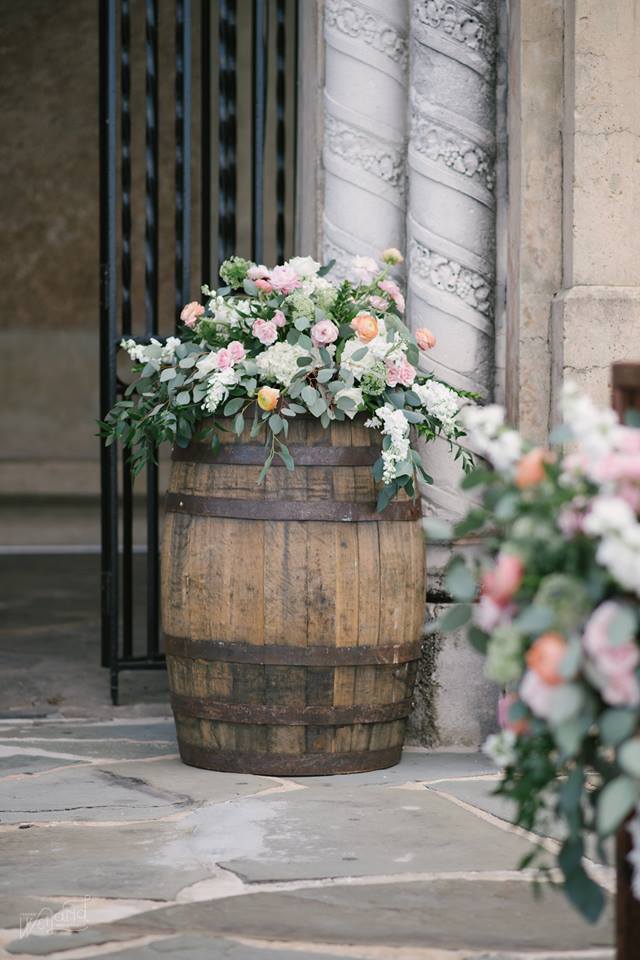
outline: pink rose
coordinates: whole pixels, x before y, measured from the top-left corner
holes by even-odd
[[[283,266],[277,266],[270,272],[269,279],[272,287],[276,292],[284,295],[288,295],[301,286],[300,280],[294,269],[283,264]]]
[[[272,292],[273,288],[271,283],[266,279],[262,279],[258,278],[255,282],[257,288],[261,293],[268,294]]]
[[[322,320],[315,323],[311,328],[310,333],[313,344],[317,347],[323,347],[335,342],[339,334],[339,330],[337,326],[329,320]]]
[[[584,647],[602,680],[602,697],[609,705],[635,707],[640,703],[640,689],[635,673],[640,657],[637,643],[634,639],[621,643],[613,643],[609,636],[609,629],[613,620],[620,611],[620,605],[613,601],[604,601],[593,613],[587,622],[582,638]]]
[[[395,281],[388,279],[380,281],[379,286],[383,291],[389,295],[396,305],[400,313],[403,312],[405,308],[405,299]]]
[[[256,281],[259,279],[265,279],[269,277],[269,272],[268,268],[264,265],[254,265],[248,269],[247,273],[247,277],[251,280]]]
[[[278,334],[276,324],[271,320],[256,319],[252,327],[252,334],[264,345],[272,345],[277,339]]]
[[[389,361],[386,363],[387,377],[387,386],[394,387],[401,385],[407,387],[411,386],[415,380],[416,372],[415,368],[403,357],[400,362]]]
[[[541,679],[537,673],[531,670],[527,670],[520,685],[519,692],[520,699],[529,706],[533,713],[539,717],[546,718],[550,716],[554,698],[554,692],[558,687],[547,684]]]
[[[233,360],[229,350],[225,348],[221,348],[216,355],[216,365],[219,370],[227,369],[233,366]]]
[[[496,565],[492,570],[486,571],[482,579],[482,594],[488,596],[496,603],[502,606],[506,605],[519,588],[523,578],[524,568],[522,561],[519,557],[513,554],[499,554]]]
[[[385,298],[377,295],[372,295],[369,299],[369,304],[375,309],[382,312],[386,311],[388,307],[388,303]]]
[[[244,359],[246,355],[245,349],[242,343],[238,341],[232,341],[227,345],[227,350],[234,364]]]
[[[196,324],[198,317],[202,316],[205,312],[205,307],[196,301],[193,301],[184,306],[180,315],[180,319],[188,328],[194,328]]]
[[[436,344],[436,337],[428,328],[424,327],[417,330],[415,336],[416,342],[420,350],[425,351],[432,349]]]
[[[276,326],[280,328],[285,326],[286,320],[284,313],[280,310],[276,310],[272,319]]]
[[[510,622],[515,612],[515,608],[512,604],[506,605],[496,603],[492,598],[485,594],[483,594],[476,605],[474,605],[474,623],[482,630],[487,633],[491,633],[499,626],[506,624]]]

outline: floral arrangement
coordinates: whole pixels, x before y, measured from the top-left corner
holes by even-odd
[[[497,792],[515,803],[514,823],[530,831],[546,833],[551,821],[561,838],[557,859],[569,900],[590,920],[595,921],[603,908],[603,894],[583,865],[588,834],[604,858],[602,843],[632,816],[634,895],[640,899],[640,649],[638,640],[640,577],[640,429],[620,424],[613,410],[600,410],[570,384],[563,393],[564,424],[551,439],[570,445],[564,455],[526,446],[517,432],[505,426],[502,407],[468,408],[464,414],[470,445],[488,460],[491,468],[477,468],[463,480],[463,487],[479,491],[479,498],[462,522],[444,533],[456,537],[476,531],[486,534],[490,558],[470,563],[456,555],[447,571],[448,589],[456,601],[436,628],[445,630],[466,626],[471,643],[486,656],[485,673],[505,689],[498,708],[501,732],[488,738],[484,749],[504,770]],[[522,863],[548,869],[541,846]]]
[[[436,339],[425,327],[413,336],[403,321],[404,299],[398,284],[389,275],[389,268],[403,261],[400,252],[392,248],[383,252],[380,262],[365,256],[354,257],[348,279],[333,283],[327,276],[333,264],[323,268],[310,257],[296,257],[271,269],[236,256],[224,262],[219,273],[225,286],[215,290],[202,287],[208,303],[189,302],[181,312],[182,335],[144,344],[128,338],[122,341],[138,376],[100,426],[108,444],[118,440],[131,449],[134,474],[154,455],[159,442],[168,441],[184,448],[195,437],[219,445],[219,431],[226,428],[215,417],[232,418],[232,430],[239,436],[252,417],[251,436],[265,435],[265,462],[260,482],[276,456],[291,470],[295,466],[286,442],[290,419],[311,413],[326,429],[332,421],[364,415],[367,426],[382,433],[381,455],[372,470],[380,486],[378,509],[382,510],[401,489],[414,498],[417,478],[430,482],[414,444],[416,436],[428,441],[442,436],[467,469],[471,458],[458,441],[465,434],[458,415],[462,405],[474,396],[454,389],[420,369],[421,361]]]

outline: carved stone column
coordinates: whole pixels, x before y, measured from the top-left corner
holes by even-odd
[[[406,0],[326,0],[324,7],[325,49],[325,73],[324,160],[325,196],[323,216],[324,259],[336,258],[336,273],[343,274],[350,258],[357,254],[375,255],[388,246],[405,247],[405,195],[406,113],[408,57]]]
[[[495,104],[496,0],[411,0],[410,124],[408,157],[409,189],[407,232],[409,270],[408,279],[408,315],[414,329],[425,325],[435,333],[438,345],[429,355],[429,366],[435,374],[455,386],[489,396],[492,390],[494,357],[495,200]],[[428,510],[442,516],[459,512],[458,470],[451,466],[447,450],[429,447],[428,465],[436,483],[426,491]]]

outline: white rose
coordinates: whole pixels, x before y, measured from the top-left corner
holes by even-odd
[[[304,257],[294,257],[287,261],[285,265],[291,268],[299,278],[308,278],[315,277],[321,265],[310,256]]]

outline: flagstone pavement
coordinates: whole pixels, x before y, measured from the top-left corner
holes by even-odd
[[[534,900],[530,875],[516,872],[516,863],[531,847],[531,839],[508,827],[505,806],[491,795],[497,773],[480,754],[432,752],[409,747],[400,765],[389,770],[349,776],[286,779],[208,772],[180,764],[170,718],[132,717],[92,722],[77,718],[0,720],[0,950],[3,956],[65,958],[107,956],[121,960],[201,960],[455,960],[604,960],[613,956],[611,907],[598,927],[587,926],[571,911],[562,895],[547,883],[541,900]],[[611,890],[611,870],[593,863],[595,878]]]

